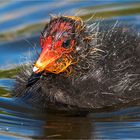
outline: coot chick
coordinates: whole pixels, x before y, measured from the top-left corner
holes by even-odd
[[[140,39],[137,33],[127,27],[121,27],[113,25],[110,29],[101,30],[99,25],[92,23],[89,24],[82,21],[82,19],[78,17],[68,16],[62,16],[58,17],[53,17],[47,24],[41,34],[40,42],[42,50],[38,58],[33,67],[31,66],[24,67],[17,76],[14,91],[17,97],[22,97],[26,101],[42,107],[60,110],[89,110],[119,105],[123,103],[128,103],[140,99]]]

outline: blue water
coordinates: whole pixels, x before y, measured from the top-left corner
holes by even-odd
[[[37,56],[37,54],[40,50],[39,43],[40,33],[43,28],[45,24],[49,19],[49,15],[50,13],[58,15],[75,15],[85,17],[84,19],[85,21],[89,14],[102,15],[96,18],[96,20],[104,19],[106,22],[106,24],[110,23],[115,20],[119,20],[123,24],[131,25],[135,27],[139,33],[140,29],[140,0],[105,0],[97,1],[99,0],[87,1],[64,1],[60,0],[59,2],[55,0],[49,1],[42,0],[40,1],[36,0],[24,1],[4,1],[0,1],[0,71],[0,140],[9,139],[32,139],[36,138],[40,139],[42,138],[46,139],[61,138],[78,138],[113,139],[129,139],[140,138],[140,106],[128,107],[123,107],[119,109],[110,111],[106,110],[103,110],[99,112],[94,112],[85,117],[78,117],[70,116],[65,114],[53,113],[48,113],[42,110],[38,110],[30,105],[19,99],[15,99],[10,97],[11,91],[14,85],[15,81],[15,75],[13,72],[18,67],[22,65],[27,64],[32,61],[34,61]],[[118,14],[104,14],[107,12],[111,13],[115,11]],[[124,11],[128,11],[127,15]],[[134,12],[128,12],[132,10]]]

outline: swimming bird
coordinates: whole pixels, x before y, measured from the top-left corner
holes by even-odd
[[[140,39],[138,34],[128,27],[113,25],[108,29],[103,29],[104,25],[101,26],[100,23],[92,23],[84,22],[80,17],[70,16],[57,16],[50,19],[41,34],[40,41],[41,51],[39,56],[35,63],[30,66],[24,67],[17,76],[16,80],[16,84],[13,91],[18,97],[22,97],[26,101],[42,107],[60,110],[90,110],[123,104],[138,100],[140,99]]]

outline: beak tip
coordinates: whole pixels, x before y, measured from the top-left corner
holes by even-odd
[[[33,72],[36,72],[40,69],[38,67],[34,66],[33,68]]]

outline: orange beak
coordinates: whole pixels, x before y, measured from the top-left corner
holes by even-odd
[[[52,50],[51,50],[44,48],[44,50],[43,48],[39,57],[34,66],[32,75],[30,77],[28,80],[27,87],[30,86],[35,83],[39,80],[44,70],[49,70],[49,68],[50,68],[54,65],[55,61],[61,56],[59,54]]]
[[[52,66],[53,64],[54,66],[55,61],[61,57],[61,55],[56,52],[56,51],[44,48],[43,48],[39,57],[34,66],[33,71],[34,73],[38,73],[41,72],[46,69]]]
[[[49,37],[43,40],[41,38],[41,44],[42,50],[39,57],[34,66],[33,71],[35,73],[39,73],[45,70],[49,69],[49,67],[53,66],[56,60],[61,57],[61,51],[59,51],[51,47],[54,46],[52,47],[57,46],[57,47],[61,46],[61,42],[60,44],[59,42],[53,45],[52,44],[53,40],[52,42],[52,37]]]

